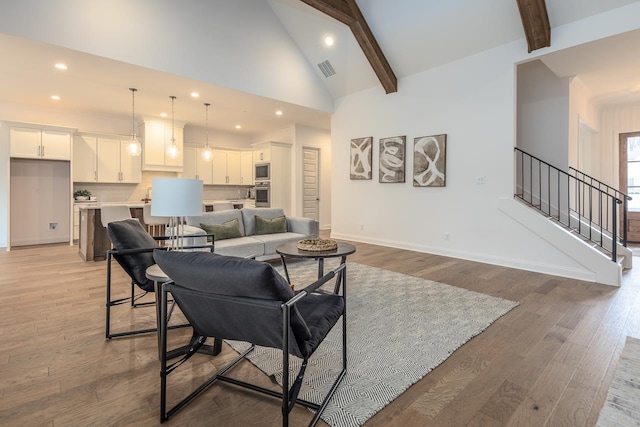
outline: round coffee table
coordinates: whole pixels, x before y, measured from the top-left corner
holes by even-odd
[[[324,259],[341,257],[340,265],[345,264],[347,256],[356,252],[355,246],[348,243],[338,242],[337,249],[322,251],[307,251],[298,249],[297,242],[290,242],[281,245],[276,248],[276,252],[280,255],[286,278],[289,283],[291,283],[286,263],[286,258],[310,258],[318,260],[318,280],[324,275]],[[337,280],[334,292],[336,294],[340,287],[341,280]],[[345,280],[344,270],[338,279]]]

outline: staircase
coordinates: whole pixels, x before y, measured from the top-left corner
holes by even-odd
[[[556,225],[586,244],[599,253],[623,268],[631,268],[632,253],[627,247],[627,217],[629,196],[571,167],[568,173],[542,160],[515,147],[516,176],[515,198],[534,209]]]

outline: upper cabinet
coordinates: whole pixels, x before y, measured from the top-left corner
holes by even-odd
[[[55,160],[71,160],[71,143],[73,130],[67,129],[58,130],[50,127],[45,128],[27,127],[10,127],[10,156],[20,158],[44,159]]]
[[[184,122],[178,122],[172,127],[171,123],[167,123],[160,121],[145,120],[139,127],[139,135],[143,138],[142,151],[142,171],[164,171],[183,172],[183,136]],[[170,154],[169,149],[172,145],[172,133],[175,139],[175,144],[178,150],[177,155],[173,156]]]
[[[202,153],[203,149],[184,145],[184,168],[182,176],[184,178],[202,180],[204,184],[208,185],[213,184],[213,177],[212,170],[213,172],[211,161],[205,161],[202,157]]]
[[[262,163],[266,163],[270,162],[271,156],[271,150],[269,144],[260,144],[260,147],[257,146],[253,152],[253,156],[254,164]]]
[[[241,185],[253,185],[254,181],[253,172],[254,174],[253,151],[241,151]]]
[[[220,150],[214,149],[211,161],[205,161],[202,157],[202,148],[191,146],[184,146],[184,170],[181,177],[202,180],[204,185],[253,185],[253,179],[252,173],[253,167],[253,151],[248,151]]]
[[[73,141],[73,176],[72,178],[74,182],[97,182],[98,178],[97,173],[97,138],[95,137],[80,135],[75,135]]]
[[[140,156],[130,156],[127,151],[128,137],[120,137],[116,135],[76,135],[74,139],[73,178],[74,182],[126,183],[140,183],[142,180]]]

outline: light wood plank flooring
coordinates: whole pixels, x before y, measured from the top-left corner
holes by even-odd
[[[627,335],[640,338],[640,259],[636,258],[636,269],[624,273],[624,284],[620,289],[557,277],[426,254],[357,243],[357,251],[350,260],[521,302],[517,307],[463,347],[370,420],[366,426],[496,426],[507,425],[534,426],[592,426],[596,422]],[[75,247],[57,245],[26,248],[0,253],[0,426],[49,426],[128,425],[149,426],[159,424],[159,368],[155,335],[106,341],[104,337],[105,262],[82,262]],[[280,409],[277,401],[223,384],[215,386],[166,423],[170,426],[280,426]],[[219,357],[197,355],[170,380],[170,402],[236,354],[226,346]],[[115,328],[154,324],[154,309],[134,309],[124,306],[114,310]],[[237,375],[275,388],[271,381],[245,361],[236,371]],[[130,288],[125,275],[116,266],[114,285],[125,296]],[[304,425],[311,419],[306,409],[298,408],[293,411],[292,425]],[[171,332],[171,344],[183,343],[190,333],[183,330]]]

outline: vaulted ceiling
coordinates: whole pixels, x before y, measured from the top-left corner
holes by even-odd
[[[199,90],[213,99],[210,126],[230,132],[236,123],[241,123],[247,136],[272,131],[294,122],[321,128],[330,127],[330,113],[236,90],[51,45],[8,35],[0,24],[0,55],[6,59],[0,69],[0,101],[51,107],[50,88],[54,86],[64,90],[64,108],[130,115],[130,106],[128,89],[134,76],[148,84],[162,88],[158,93],[138,92],[136,112],[141,115],[155,115],[168,109],[168,92]],[[536,0],[447,0],[429,1],[407,0],[357,0],[357,4],[390,68],[398,79],[513,41],[522,40],[522,50],[528,50],[517,1],[540,1]],[[331,98],[336,99],[369,88],[385,90],[349,26],[298,0],[266,0],[268,7],[319,81]],[[584,75],[583,80],[599,98],[613,103],[612,93],[625,93],[625,100],[629,100],[627,87],[638,71],[628,73],[629,67],[640,70],[640,58],[627,52],[637,52],[640,45],[640,33],[635,32],[612,39],[548,55],[547,65],[560,76]],[[545,0],[550,23],[552,45],[554,28],[611,9],[634,3],[638,0]],[[40,72],[37,68],[59,56],[70,57],[80,65],[74,69],[73,84],[64,84],[47,70]],[[199,126],[204,126],[204,96],[200,102],[177,103],[176,118]],[[319,65],[328,62],[336,73],[326,77]],[[236,22],[237,31],[228,37],[242,37],[244,23]],[[283,107],[288,111],[284,117],[275,117],[272,112]],[[329,34],[335,39],[332,47],[324,45],[323,40]],[[626,78],[611,77],[625,68]],[[143,29],[144,16],[135,18]],[[234,0],[246,3],[249,8],[254,0]],[[605,60],[593,60],[598,55],[607,55]]]

